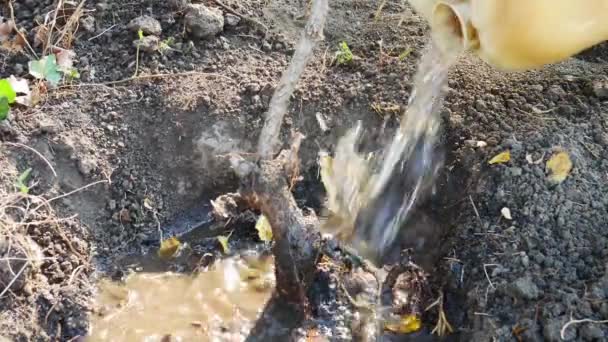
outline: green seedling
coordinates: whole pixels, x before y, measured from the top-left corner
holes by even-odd
[[[10,104],[14,103],[16,98],[16,93],[9,81],[6,79],[2,79],[0,82],[0,121],[5,120],[8,116],[10,109]]]
[[[136,47],[136,62],[135,71],[133,76],[134,78],[136,77],[138,73],[139,63],[140,45],[141,45],[144,38],[144,34],[142,29],[140,28],[137,33],[138,34],[138,38],[139,40]]]
[[[171,46],[174,42],[174,38],[172,37],[170,37],[160,42],[158,48],[160,53],[163,54],[167,51],[172,49]]]
[[[49,82],[52,86],[56,86],[60,82],[61,78],[61,74],[58,67],[56,58],[57,57],[53,54],[42,57],[40,60],[34,61],[30,61],[28,65],[29,67],[29,73],[36,78],[41,80],[45,80]]]
[[[15,185],[19,190],[22,194],[28,194],[30,190],[29,186],[27,185],[27,181],[29,177],[32,170],[33,169],[29,168],[20,174],[15,183]]]
[[[66,79],[66,82],[70,83],[72,81],[80,78],[80,74],[77,68],[70,68],[64,72],[64,75]]]
[[[350,64],[353,60],[353,55],[349,47],[345,41],[344,41],[339,45],[339,50],[336,54],[336,61],[337,65],[345,65]]]

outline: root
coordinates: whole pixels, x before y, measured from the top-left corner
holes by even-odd
[[[436,301],[430,304],[425,310],[426,312],[436,306],[438,311],[438,319],[436,325],[432,331],[432,334],[437,334],[440,338],[447,335],[453,333],[453,328],[447,319],[447,317],[443,308],[444,296],[442,291]]]
[[[585,319],[575,320],[571,318],[568,322],[564,324],[560,331],[560,336],[562,340],[565,340],[565,335],[566,331],[571,325],[584,323],[601,324],[608,324],[608,320],[599,320]]]

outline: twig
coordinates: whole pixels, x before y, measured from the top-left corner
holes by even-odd
[[[473,209],[481,225],[481,223],[482,223],[480,215],[474,202],[471,195],[469,195],[469,199],[471,204],[472,204]]]
[[[312,13],[299,41],[292,59],[288,68],[284,73],[271,99],[268,111],[266,115],[264,126],[260,135],[258,146],[258,151],[261,157],[265,159],[269,159],[276,153],[281,126],[289,105],[289,101],[302,74],[306,66],[312,55],[317,42],[323,39],[323,31],[327,14],[329,9],[328,0],[315,0],[312,7]]]
[[[63,4],[63,0],[58,0],[56,9],[55,9],[53,18],[51,24],[47,39],[47,43],[44,47],[43,55],[46,55],[46,50],[50,48],[52,45],[51,43],[52,39],[53,31],[55,27],[58,13],[60,9],[61,9]],[[45,23],[46,25],[46,21],[45,19]]]
[[[589,319],[573,320],[572,318],[565,324],[564,324],[560,331],[560,336],[562,340],[565,340],[565,333],[568,327],[575,324],[585,323],[600,324],[604,324],[608,323],[608,320],[595,320]]]
[[[26,37],[19,29],[16,25],[16,21],[14,13],[14,9],[12,5],[13,0],[8,0],[8,5],[10,13],[11,20],[15,26],[15,30],[20,37],[24,42],[30,50],[30,51],[37,60],[38,56],[35,51],[29,43]]]
[[[86,185],[76,189],[64,194],[57,196],[45,201],[45,203],[41,204],[33,210],[36,211],[43,206],[52,202],[59,199],[64,198],[81,191],[98,184],[104,183],[108,183],[109,185],[109,180],[101,180]]]
[[[14,282],[18,279],[25,269],[29,264],[29,262],[30,261],[26,262],[12,279],[6,286],[2,292],[0,293],[0,297],[1,299],[4,295],[10,288]]]
[[[8,142],[4,142],[4,144],[11,146],[20,147],[24,148],[34,153],[42,159],[47,165],[52,172],[55,178],[59,177],[58,176],[55,170],[52,165],[41,153],[34,149],[26,145],[19,143]]]
[[[494,289],[495,289],[495,287],[490,278],[486,268],[488,266],[498,266],[498,264],[485,264],[483,265],[484,273],[488,281],[491,288]]]
[[[99,34],[92,37],[88,39],[87,40],[87,41],[91,41],[102,36],[103,35],[118,25],[119,24],[114,24],[103,31]]]

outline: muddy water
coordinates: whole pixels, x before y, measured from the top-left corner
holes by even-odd
[[[434,181],[443,159],[436,145],[440,134],[440,111],[446,90],[448,70],[459,55],[461,51],[453,51],[446,55],[431,43],[421,58],[406,112],[401,119],[400,127],[390,143],[380,151],[363,156],[357,148],[362,131],[359,127],[347,134],[338,144],[333,165],[333,170],[347,170],[340,173],[336,172],[329,182],[337,195],[330,199],[329,204],[343,202],[330,210],[338,213],[343,217],[351,217],[354,221],[349,228],[354,231],[350,234],[343,234],[360,253],[372,259],[378,259],[395,240],[402,226],[411,216],[416,205],[433,191]]]
[[[122,283],[104,280],[99,283],[99,293],[96,299],[97,314],[92,318],[90,334],[86,341],[242,341],[250,330],[258,315],[269,298],[274,287],[273,261],[271,257],[250,256],[244,257],[234,257],[218,261],[206,271],[193,275],[169,273],[153,273],[143,272],[130,274]]]

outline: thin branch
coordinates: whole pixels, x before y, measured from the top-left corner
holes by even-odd
[[[47,165],[53,174],[56,179],[58,176],[55,170],[52,165],[48,160],[48,159],[44,157],[41,153],[34,149],[26,145],[19,143],[8,142],[4,142],[4,144],[11,146],[20,147],[27,149],[34,153],[42,159]]]
[[[273,157],[278,150],[280,129],[285,115],[288,109],[289,101],[302,74],[308,62],[312,56],[316,45],[319,41],[323,39],[323,31],[327,14],[329,9],[328,0],[314,0],[311,15],[296,48],[294,55],[288,68],[283,75],[272,97],[258,144],[258,151],[261,157],[265,159],[269,159]]]

